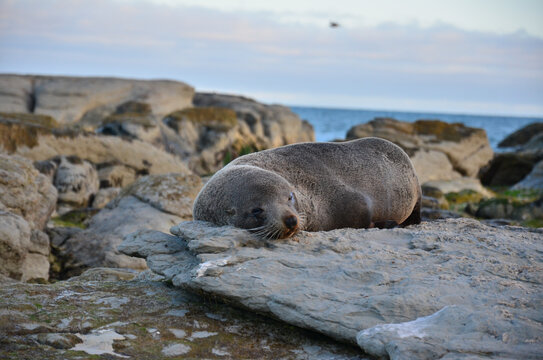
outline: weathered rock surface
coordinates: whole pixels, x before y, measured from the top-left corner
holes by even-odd
[[[159,210],[186,219],[192,218],[192,206],[193,202],[203,185],[200,177],[193,175],[189,175],[170,173],[169,174],[155,175],[143,177],[136,182],[121,190],[120,196],[113,201],[110,207],[115,207],[122,198],[132,196],[143,202],[147,203]]]
[[[280,105],[265,105],[245,97],[228,95],[213,93],[196,93],[193,101],[195,106],[204,107],[216,107],[232,109],[236,112],[239,120],[245,122],[256,136],[261,138],[268,139],[268,143],[267,147],[275,147],[300,142],[315,141],[313,127],[306,121],[302,120],[288,108]]]
[[[518,183],[520,184],[513,189],[530,188],[534,185],[537,190],[541,179],[540,170],[534,168],[537,164],[543,160],[543,123],[534,123],[523,128],[510,135],[501,142],[499,146],[516,146],[514,151],[496,154],[490,163],[480,170],[479,177],[484,186],[512,186]],[[530,174],[532,176],[524,183],[521,182]],[[530,173],[535,169],[534,173]]]
[[[100,189],[96,194],[93,200],[92,207],[97,209],[101,209],[105,207],[109,202],[119,195],[120,191],[121,193],[121,188],[117,187],[107,187],[109,188]]]
[[[55,255],[62,263],[59,270],[62,278],[79,274],[86,268],[102,266],[128,268],[141,270],[146,268],[145,261],[119,253],[117,247],[126,235],[142,229],[151,229],[166,231],[172,226],[183,220],[190,220],[192,216],[192,204],[202,185],[200,178],[194,175],[187,175],[175,174],[151,175],[145,176],[121,191],[118,197],[108,203],[108,205],[90,219],[88,228],[81,230],[72,228],[64,230],[59,229],[51,231],[51,240]]]
[[[503,148],[520,146],[525,144],[529,142],[533,138],[539,135],[543,134],[543,122],[536,122],[528,125],[516,131],[509,135],[498,144],[498,147]]]
[[[46,234],[39,230],[33,229],[30,225],[23,217],[7,211],[0,210],[0,273],[17,280],[26,281],[36,279],[43,279],[47,280],[49,276],[49,263],[48,258],[50,250],[49,247],[49,239]]]
[[[0,153],[0,201],[6,210],[22,216],[30,225],[31,229],[43,229],[51,214],[55,208],[57,200],[57,191],[51,183],[50,179],[38,172],[34,167],[32,162],[19,156],[11,156]]]
[[[352,127],[347,134],[347,140],[371,136],[384,138],[395,143],[404,149],[412,159],[421,183],[430,180],[448,180],[460,177],[460,175],[474,177],[478,174],[480,168],[485,165],[492,159],[493,153],[484,130],[468,127],[461,124],[450,124],[436,120],[419,120],[413,123],[402,122],[389,118],[377,118],[369,122]]]
[[[91,198],[99,189],[98,173],[91,163],[74,156],[61,156],[55,159],[58,165],[54,178],[54,184],[58,192],[58,202],[69,206],[80,207],[84,207],[88,205]]]
[[[539,161],[539,157],[530,154],[518,153],[500,153],[495,155],[491,162],[488,165],[481,169],[479,176],[483,185],[488,186],[511,186],[519,182],[527,176],[532,170],[535,164]]]
[[[203,175],[215,172],[232,159],[246,153],[303,141],[314,141],[314,130],[310,124],[302,120],[288,108],[277,105],[266,105],[244,97],[219,94],[196,93],[194,100],[195,107],[174,112],[165,117],[161,126],[165,147],[168,151],[177,155],[186,161],[191,169],[197,173]]]
[[[510,199],[500,198],[483,201],[479,204],[474,216],[485,219],[511,219],[526,222],[524,221],[537,220],[543,221],[543,197],[530,202],[517,202]]]
[[[57,122],[52,118],[48,116],[42,115],[18,113],[10,113],[0,112],[0,149],[10,153],[14,152],[19,146],[24,146],[31,147],[37,144],[38,134],[49,133],[58,126]]]
[[[186,352],[183,356],[193,359],[257,359],[363,359],[356,348],[332,341],[322,336],[226,306],[171,287],[163,283],[151,281],[126,281],[134,278],[134,273],[118,269],[91,269],[79,277],[49,285],[26,284],[15,282],[2,282],[0,289],[0,359],[59,359],[105,358],[110,359],[124,357],[147,360],[166,359],[182,349]]]
[[[57,199],[57,192],[48,177],[39,173],[30,161],[21,157],[0,154],[0,273],[15,279],[25,281],[35,279],[48,279],[49,267],[48,257],[50,252],[48,236],[41,231],[55,208]]]
[[[219,297],[243,307],[279,318],[291,324],[315,330],[336,338],[359,344],[369,354],[393,358],[452,358],[471,355],[481,358],[514,358],[537,359],[543,351],[543,329],[540,310],[543,299],[543,231],[513,227],[493,228],[469,219],[448,219],[400,229],[340,229],[328,232],[298,234],[297,238],[265,244],[244,230],[226,227],[213,227],[201,222],[186,222],[170,229],[177,237],[151,232],[144,232],[127,237],[120,249],[129,255],[147,257],[150,268],[172,280],[174,285]]]
[[[107,78],[44,76],[0,75],[0,109],[5,112],[33,113],[53,116],[60,124],[80,123],[91,123],[99,121],[115,111],[119,106],[127,102],[140,102],[149,104],[154,114],[163,116],[175,110],[190,106],[194,93],[194,89],[186,84],[176,81],[156,80],[151,81]]]
[[[470,190],[478,193],[487,198],[493,197],[495,195],[493,193],[482,186],[479,180],[474,178],[463,177],[457,179],[446,181],[428,181],[424,183],[424,187],[429,188],[434,188],[440,190],[443,194],[452,193],[459,193],[466,190]]]
[[[134,170],[136,174],[158,174],[170,172],[190,173],[189,169],[180,160],[148,143],[137,140],[128,141],[119,137],[109,136],[101,136],[89,134],[79,134],[74,136],[46,134],[38,136],[36,145],[32,147],[22,146],[18,147],[15,153],[35,161],[40,161],[49,159],[59,155],[76,156],[81,159],[89,161],[96,165],[107,164],[122,164]]]
[[[23,152],[34,160],[44,160],[36,153],[46,153],[46,157],[61,155],[76,155],[97,165],[101,163],[84,156],[85,151],[63,151],[57,148],[70,146],[66,142],[58,145],[52,144],[62,137],[76,138],[82,147],[96,146],[98,154],[102,152],[101,144],[81,143],[82,138],[88,138],[87,131],[145,143],[156,148],[154,152],[162,150],[178,156],[194,171],[200,174],[208,174],[216,171],[233,158],[248,152],[304,141],[314,141],[314,132],[312,126],[287,108],[279,105],[265,105],[244,97],[218,94],[198,94],[194,98],[194,90],[188,85],[173,81],[146,81],[110,78],[72,78],[68,77],[0,75],[0,112],[0,147],[11,154],[21,147],[33,148],[37,151]],[[138,172],[141,168],[118,159],[117,163],[132,167]],[[53,139],[44,140],[43,135],[51,134],[55,128]],[[144,151],[133,155],[143,155]]]
[[[533,189],[543,191],[543,160],[541,160],[533,167],[530,173],[512,187],[513,190],[522,189]]]
[[[166,146],[169,151],[176,154],[186,161],[191,169],[199,174],[207,174],[215,172],[222,167],[227,160],[239,155],[244,151],[254,151],[269,147],[268,141],[254,134],[246,123],[238,118],[233,109],[209,107],[204,108],[191,108],[175,112],[164,118]]]

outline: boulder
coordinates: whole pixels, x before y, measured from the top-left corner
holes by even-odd
[[[524,145],[536,136],[543,134],[543,122],[537,122],[528,125],[516,131],[509,135],[498,144],[498,147],[501,148],[515,147]]]
[[[543,123],[534,123],[523,128],[510,135],[499,144],[502,146],[516,146],[514,151],[496,154],[490,163],[480,170],[479,177],[484,185],[489,186],[513,186],[518,183],[520,184],[513,189],[518,189],[522,188],[526,189],[532,186],[537,190],[539,185],[540,169],[535,167],[539,162],[543,161],[543,134],[541,131]],[[530,173],[530,178],[522,182]]]
[[[51,133],[53,129],[57,127],[56,121],[52,118],[48,116],[32,114],[18,113],[8,113],[0,112],[0,150],[9,153],[13,153],[21,146],[32,147],[37,145],[39,135]]]
[[[191,108],[175,112],[165,117],[163,121],[166,127],[164,131],[168,150],[180,156],[194,172],[204,175],[216,172],[229,160],[245,151],[250,152],[266,148],[268,144],[253,134],[245,122],[239,121],[232,109],[207,107],[205,108]]]
[[[52,245],[56,256],[60,263],[58,272],[62,278],[79,274],[87,268],[106,266],[142,270],[146,268],[145,261],[119,253],[117,247],[126,235],[142,229],[153,229],[163,231],[168,231],[170,227],[182,221],[192,219],[192,203],[202,185],[200,178],[194,175],[170,174],[145,176],[121,191],[118,197],[110,201],[106,206],[90,219],[88,226],[85,230],[70,229],[63,231],[55,231],[51,235]]]
[[[116,136],[121,136],[133,139],[138,139],[142,141],[148,142],[160,147],[162,146],[162,137],[161,130],[159,126],[158,117],[151,112],[151,107],[149,104],[130,101],[119,105],[114,113],[108,116],[101,121],[100,127],[95,130],[101,134]]]
[[[126,197],[132,196],[143,202],[147,203],[159,210],[188,220],[192,217],[192,206],[193,202],[203,185],[201,179],[195,175],[171,174],[153,175],[140,178],[138,181],[123,189],[118,197],[112,203],[110,207],[116,207],[120,200]]]
[[[118,196],[121,191],[121,188],[117,187],[110,187],[108,188],[100,189],[96,194],[93,200],[92,205],[93,208],[100,209],[104,208],[109,202]]]
[[[520,181],[513,185],[511,189],[515,190],[526,189],[532,189],[540,191],[543,191],[543,159],[537,163],[527,175]]]
[[[6,211],[0,210],[0,273],[11,278],[22,281],[34,280],[38,279],[47,280],[49,276],[49,239],[45,233],[35,229],[33,230],[30,225],[22,216]]]
[[[492,159],[493,153],[484,130],[465,126],[458,123],[451,124],[436,120],[419,120],[413,123],[402,122],[391,118],[377,118],[367,123],[354,126],[347,133],[347,140],[371,136],[384,138],[395,143],[404,149],[414,161],[415,168],[422,180],[450,180],[461,176],[475,177],[481,167],[485,165]],[[428,169],[428,163],[433,165]],[[445,161],[444,154],[449,161]],[[443,154],[439,156],[436,152]],[[437,171],[436,175],[431,174]]]
[[[192,359],[346,359],[359,360],[367,358],[358,349],[300,329],[199,297],[161,282],[142,280],[134,272],[123,269],[96,268],[87,271],[79,277],[44,285],[15,282],[1,282],[0,295],[0,359],[117,359],[121,358],[140,359],[166,359],[165,353],[172,356],[184,350],[186,357]]]
[[[200,107],[215,107],[231,109],[235,112],[239,120],[247,124],[253,134],[259,138],[264,139],[267,143],[266,148],[276,147],[299,142],[315,141],[314,131],[312,126],[306,121],[301,119],[288,108],[280,105],[267,105],[259,103],[254,100],[245,97],[213,93],[196,93],[193,101],[195,106]]]
[[[33,91],[33,82],[31,77],[16,75],[1,74],[0,77],[0,109],[5,112],[20,113],[32,112],[35,106],[35,99],[32,95]]]
[[[426,150],[422,149],[414,152],[410,157],[413,165],[416,171],[419,183],[423,184],[429,181],[444,181],[457,179],[462,177],[453,167],[446,154],[442,152],[433,150]]]
[[[487,200],[480,203],[476,211],[475,216],[485,219],[510,219],[522,222],[529,222],[535,220],[540,220],[536,224],[540,227],[543,223],[543,197],[532,201],[516,201],[512,199],[504,198],[500,198]]]
[[[267,314],[291,324],[317,331],[338,339],[357,344],[370,355],[394,359],[413,358],[455,358],[475,353],[480,358],[514,358],[537,359],[543,351],[543,328],[539,309],[543,292],[543,255],[542,230],[531,230],[515,227],[492,228],[472,219],[447,219],[399,229],[340,229],[327,232],[302,233],[291,239],[265,242],[243,230],[229,227],[215,227],[203,222],[186,222],[170,229],[175,236],[168,236],[155,232],[146,232],[128,236],[120,249],[130,255],[146,257],[150,268],[171,280],[173,285],[222,299],[257,312]]]
[[[439,181],[428,181],[424,183],[423,187],[430,188],[438,189],[442,194],[455,193],[459,193],[463,191],[468,190],[475,192],[482,195],[483,197],[488,198],[494,197],[494,194],[490,191],[483,187],[481,183],[478,179],[466,177],[456,179],[447,181],[443,180]]]
[[[93,126],[112,113],[121,105],[128,102],[141,102],[149,104],[153,113],[159,116],[163,116],[175,110],[191,105],[194,92],[193,88],[181,82],[162,80],[135,80],[112,78],[45,76],[0,75],[0,110],[12,112],[25,112],[53,116],[60,124],[89,124]]]
[[[500,153],[496,154],[490,163],[481,169],[479,176],[482,184],[486,186],[512,186],[525,178],[532,170],[535,165],[539,162],[540,158],[534,155],[521,152],[512,152],[508,153]]]
[[[138,140],[126,140],[120,137],[95,135],[83,133],[67,134],[50,133],[38,136],[35,146],[20,146],[13,152],[35,161],[43,161],[61,155],[74,156],[92,163],[101,168],[111,164],[120,164],[130,168],[138,175],[155,174],[176,172],[188,174],[192,172],[178,159],[172,155],[149,144]]]
[[[101,188],[115,187],[119,187],[121,188],[129,185],[135,181],[138,175],[135,169],[131,167],[121,164],[102,163],[99,167],[98,174]]]
[[[55,208],[57,200],[57,191],[48,177],[39,173],[33,166],[32,162],[19,156],[11,156],[0,153],[0,203],[2,203],[5,210],[21,216],[29,223],[31,229],[43,229],[49,218]]]
[[[58,193],[58,204],[73,207],[86,207],[89,203],[91,199],[97,192],[99,188],[98,174],[92,163],[74,156],[60,156],[53,159],[58,165],[54,178],[54,185],[57,189]]]

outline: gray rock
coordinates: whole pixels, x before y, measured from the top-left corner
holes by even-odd
[[[124,269],[100,269],[90,269],[80,276],[64,281],[43,285],[14,282],[4,282],[0,288],[0,359],[58,359],[119,358],[125,356],[131,359],[164,359],[163,350],[169,348],[172,355],[190,347],[185,356],[191,359],[327,359],[367,359],[356,347],[332,341],[300,329],[199,297],[165,283],[127,280],[135,275]]]
[[[163,134],[168,151],[176,154],[185,160],[191,169],[197,173],[203,175],[215,172],[232,159],[245,153],[298,142],[309,141],[314,141],[314,131],[310,124],[302,120],[288,108],[276,105],[266,105],[244,97],[219,94],[197,93],[193,101],[196,107],[174,112],[163,119]]]
[[[159,126],[159,117],[151,113],[151,105],[146,103],[130,102],[119,105],[114,114],[110,115],[103,120],[100,127],[95,130],[96,132],[107,135],[120,136],[137,139],[157,145],[161,144],[161,130]]]
[[[535,165],[541,160],[543,160],[543,156],[539,156],[522,152],[510,152],[508,153],[497,153],[488,165],[481,169],[479,176],[483,185],[496,187],[501,186],[512,186],[521,181],[530,173]]]
[[[269,147],[268,143],[252,132],[245,122],[239,120],[235,112],[231,109],[212,107],[202,107],[200,108],[191,108],[174,112],[163,119],[163,133],[168,151],[176,154],[186,161],[190,168],[198,174],[207,174],[215,172],[223,166],[228,157],[232,158],[244,149],[253,151]]]
[[[539,309],[543,296],[543,254],[542,231],[513,227],[492,228],[470,219],[447,219],[401,229],[340,229],[328,232],[302,233],[292,239],[263,243],[244,230],[227,227],[213,227],[203,222],[185,222],[170,229],[190,251],[183,250],[182,244],[165,252],[165,244],[176,241],[171,237],[159,239],[165,235],[145,233],[126,238],[123,248],[127,254],[147,257],[150,268],[171,279],[174,285],[219,297],[243,307],[278,318],[291,324],[311,329],[348,342],[357,343],[369,354],[394,358],[452,358],[470,354],[491,358],[537,358],[543,350],[543,328]],[[170,263],[169,270],[160,259],[166,252]],[[187,272],[186,268],[196,260],[200,263]]]
[[[201,179],[195,175],[186,175],[182,174],[168,173],[168,174],[144,176],[130,186],[122,190],[119,197],[113,202],[110,207],[117,206],[119,200],[127,196],[133,196],[146,203],[148,203],[157,209],[164,212],[184,218],[192,218],[192,204],[203,185]]]
[[[31,95],[33,90],[32,78],[16,75],[0,75],[0,108],[3,112],[12,113],[20,113],[31,112],[35,103],[32,99]]]
[[[121,188],[127,186],[135,181],[137,177],[136,171],[132,168],[128,166],[120,164],[114,165],[106,164],[98,170],[98,175],[101,187],[117,187]]]
[[[489,198],[494,197],[494,194],[490,191],[483,187],[478,179],[466,177],[462,177],[454,180],[429,181],[423,184],[426,187],[430,187],[438,189],[444,194],[455,192],[455,193],[459,193],[466,190],[470,190],[480,194],[485,198]]]
[[[510,188],[514,190],[525,189],[533,189],[543,191],[543,160],[541,160],[533,167],[531,171],[527,176],[517,183]]]
[[[514,189],[533,189],[538,190],[542,188],[541,182],[541,165],[537,166],[543,161],[543,135],[540,131],[542,128],[543,123],[535,123],[528,126],[511,135],[514,140],[515,144],[520,145],[510,152],[496,154],[490,163],[481,170],[479,176],[483,184],[489,186],[514,186]]]
[[[288,108],[280,105],[265,105],[245,97],[213,93],[196,93],[193,101],[195,106],[204,107],[218,107],[231,109],[235,111],[239,119],[247,124],[250,128],[252,133],[259,137],[268,139],[269,143],[267,147],[275,147],[298,142],[315,141],[313,127],[306,121],[302,120]]]
[[[61,204],[76,207],[85,207],[89,205],[89,201],[94,194],[98,191],[99,187],[98,173],[91,163],[73,156],[71,157],[61,156],[57,158],[58,160],[58,166],[54,178],[54,184],[58,192],[58,202]]]
[[[7,112],[29,112],[40,114],[50,115],[63,124],[67,124],[79,122],[93,124],[114,112],[121,105],[129,101],[144,102],[152,105],[152,113],[163,116],[172,111],[191,105],[194,92],[193,88],[183,83],[174,81],[156,80],[149,81],[109,78],[38,76],[0,75],[0,108]]]
[[[86,160],[94,164],[121,164],[132,169],[138,174],[156,174],[174,172],[188,174],[192,172],[178,159],[168,153],[155,147],[151,144],[136,140],[129,141],[119,137],[109,136],[100,136],[89,134],[76,134],[72,136],[64,135],[42,134],[37,137],[36,144],[32,146],[22,145],[16,148],[15,153],[35,161],[40,161],[49,159],[59,155],[76,156],[82,160]]]
[[[122,190],[118,197],[109,202],[107,206],[91,218],[88,228],[83,230],[70,230],[67,235],[57,231],[55,235],[51,235],[56,254],[59,258],[63,259],[63,268],[60,272],[67,272],[72,275],[81,273],[85,269],[91,267],[118,267],[142,270],[147,267],[144,260],[127,256],[118,252],[117,247],[122,241],[124,236],[142,229],[149,229],[167,231],[174,225],[183,220],[189,220],[192,216],[192,203],[202,185],[200,179],[195,175],[169,174],[144,176],[128,187]]]
[[[482,129],[467,127],[461,124],[451,124],[436,120],[419,120],[413,123],[402,122],[391,118],[377,118],[367,123],[354,126],[347,133],[347,140],[370,136],[375,136],[384,138],[395,143],[404,149],[414,160],[414,164],[421,183],[431,180],[450,180],[462,176],[475,177],[478,173],[480,168],[485,165],[492,159],[493,153],[487,138],[486,132]]]
[[[39,173],[34,167],[32,162],[19,156],[11,156],[0,153],[0,202],[5,210],[9,211],[22,216],[30,225],[31,229],[43,229],[56,205],[57,199],[57,192],[47,177]]]
[[[53,347],[57,349],[69,349],[73,347],[77,344],[83,342],[80,338],[73,334],[51,333],[41,333],[36,336],[37,340],[40,344],[48,345]]]
[[[527,143],[533,138],[538,135],[543,134],[543,122],[537,122],[528,125],[516,131],[509,135],[498,144],[498,147],[503,148],[521,146]]]
[[[520,221],[543,220],[543,197],[540,198],[533,201],[523,202],[505,198],[499,198],[483,201],[479,204],[475,214],[477,217],[485,219],[511,219]]]
[[[108,203],[120,194],[121,190],[121,188],[117,187],[110,187],[108,188],[100,189],[96,194],[93,200],[92,205],[93,208],[101,209],[105,207]]]
[[[43,279],[47,280],[49,276],[49,239],[46,234],[38,230],[32,230],[30,224],[22,217],[13,213],[0,210],[0,273],[17,280],[26,281],[36,279]]]
[[[415,168],[420,183],[423,184],[430,181],[437,181],[457,179],[461,177],[460,173],[454,169],[454,168],[446,154],[440,151],[423,149],[417,149],[412,151],[413,153],[410,158]]]

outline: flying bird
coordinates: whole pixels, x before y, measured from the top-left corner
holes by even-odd
[[[340,26],[339,23],[331,21],[330,20],[330,25],[328,25],[332,28],[336,28]]]

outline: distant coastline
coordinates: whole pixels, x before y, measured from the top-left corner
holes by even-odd
[[[491,146],[494,151],[498,151],[497,144],[505,137],[518,129],[535,122],[543,122],[543,118],[537,117],[501,116],[485,115],[458,114],[444,113],[395,111],[377,110],[364,110],[332,108],[308,107],[304,106],[289,106],[292,110],[302,118],[310,122],[314,128],[317,141],[329,141],[337,139],[344,139],[347,131],[353,126],[361,123],[365,123],[377,117],[390,117],[402,121],[413,122],[420,119],[436,119],[451,123],[461,123],[467,126],[485,129]]]

